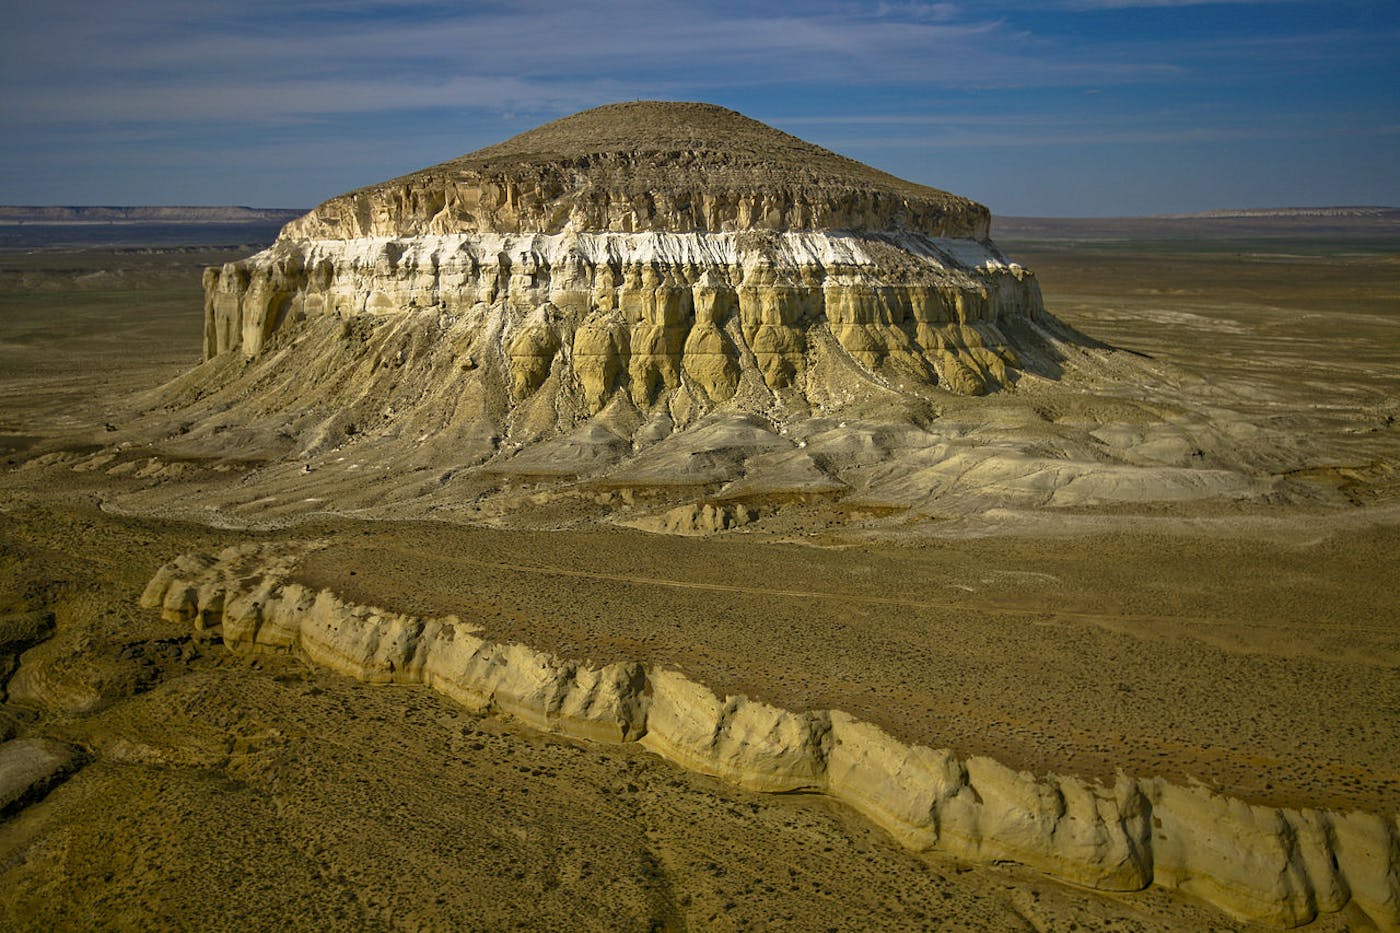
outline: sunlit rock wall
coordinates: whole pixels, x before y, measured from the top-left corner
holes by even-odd
[[[650,405],[686,380],[716,404],[733,396],[744,367],[757,367],[766,386],[777,391],[801,382],[813,328],[828,330],[851,360],[872,373],[884,369],[970,395],[1004,384],[1019,364],[1016,351],[998,325],[1044,315],[1036,279],[984,241],[913,234],[831,234],[818,232],[470,234],[296,240],[294,224],[277,244],[256,256],[205,273],[205,358],[235,351],[254,358],[281,328],[415,313],[457,319],[504,314],[498,351],[508,358],[512,396],[528,398],[554,371],[577,384],[592,411],[600,410],[615,392],[626,392],[638,406]]]

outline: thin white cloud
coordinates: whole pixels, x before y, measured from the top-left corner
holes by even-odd
[[[1396,17],[1377,13],[1373,30],[1341,16],[1332,31],[1319,31],[1329,18],[1261,15],[1244,7],[1303,0],[1219,0],[1225,15],[1262,24],[1261,29],[1118,34],[1080,28],[1098,11],[1199,6],[1207,0],[992,0],[982,3],[905,0],[815,0],[799,7],[732,0],[486,0],[469,4],[428,0],[125,0],[47,0],[10,6],[0,38],[0,187],[27,194],[33,178],[97,177],[110,170],[136,179],[146,165],[156,188],[181,176],[187,186],[209,174],[324,194],[458,154],[562,114],[605,102],[636,97],[713,100],[880,165],[927,148],[980,169],[969,153],[988,148],[1037,172],[1036,148],[1068,156],[1073,145],[1133,147],[1149,162],[1164,143],[1186,141],[1227,154],[1239,143],[1260,137],[1295,141],[1355,134],[1383,156],[1395,139],[1396,109],[1372,89],[1393,85]],[[1329,87],[1353,117],[1305,114],[1287,96],[1291,90],[1313,109]],[[1363,7],[1373,0],[1337,0],[1341,11]],[[1053,22],[1021,13],[1064,12]],[[1376,81],[1357,81],[1366,67],[1378,72]]]
[[[913,137],[907,136],[876,136],[851,139],[845,148],[889,150],[905,149],[924,150],[955,149],[1034,148],[1070,146],[1096,147],[1108,145],[1172,144],[1239,141],[1284,138],[1290,135],[1289,131],[1277,129],[1232,128],[1202,128],[1119,130],[1102,128],[1070,132],[1050,133],[1043,132],[957,133]]]
[[[1041,6],[1082,12],[1108,10],[1187,7],[1212,5],[1217,6],[1233,6],[1282,5],[1300,2],[1300,0],[1061,0],[1056,3],[1052,1]]]
[[[1154,79],[1170,74],[1174,66],[1117,55],[1100,60],[1036,44],[994,19],[958,17],[949,4],[884,4],[856,17],[832,7],[809,15],[757,13],[721,8],[702,13],[672,0],[569,7],[546,17],[529,4],[385,23],[338,17],[301,29],[269,30],[257,14],[274,15],[272,5],[255,0],[234,17],[154,0],[135,0],[118,15],[107,5],[67,27],[62,43],[22,36],[58,26],[41,15],[0,41],[0,75],[11,92],[0,99],[0,119],[34,125],[77,120],[279,119],[310,113],[372,112],[386,108],[497,107],[545,109],[608,99],[604,94],[652,96],[670,89],[695,93],[759,84],[914,84],[988,88]]]
[[[881,17],[895,17],[915,20],[936,21],[943,21],[955,19],[962,11],[957,4],[946,2],[879,2],[874,9],[874,15]]]
[[[479,106],[533,110],[576,109],[627,96],[629,90],[607,81],[560,84],[490,76],[461,76],[434,82],[372,79],[293,80],[276,84],[231,82],[208,85],[171,86],[152,83],[98,87],[80,98],[62,91],[18,96],[2,106],[7,119],[30,123],[80,123],[96,120],[137,123],[238,121],[274,123],[297,117],[427,109],[470,108],[475,101]]]

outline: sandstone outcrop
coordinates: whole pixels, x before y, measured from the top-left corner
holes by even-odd
[[[598,517],[669,533],[713,533],[737,527],[739,513],[657,516],[695,501],[772,505],[837,500],[918,519],[1002,508],[1069,508],[1277,496],[1270,456],[1240,458],[1231,427],[1178,417],[1176,404],[1141,398],[1143,386],[1164,380],[1144,359],[1097,344],[1045,311],[1035,277],[987,240],[987,209],[954,195],[897,179],[719,107],[637,102],[577,114],[448,163],[332,199],[286,227],[267,251],[205,272],[204,364],[136,401],[143,411],[101,441],[113,447],[74,468],[154,481],[111,500],[116,507],[263,524],[323,511],[492,521],[534,508],[514,495],[520,484],[547,482],[587,503],[601,490],[638,490],[645,514],[603,510]],[[197,481],[195,465],[216,462],[247,472],[235,495]],[[144,467],[112,462],[126,444],[156,448]]]
[[[988,241],[989,213],[972,201],[885,174],[717,106],[636,101],[589,110],[441,165],[334,198],[287,225],[273,247],[246,260],[206,271],[205,358],[269,353],[279,335],[341,334],[351,341],[412,315],[427,324],[422,341],[451,344],[456,359],[474,361],[466,380],[503,393],[507,409],[543,394],[562,422],[598,413],[619,395],[640,409],[688,407],[700,412],[752,391],[740,404],[814,398],[835,372],[808,373],[821,346],[842,361],[842,378],[980,393],[1013,382],[1030,357],[1047,351],[1056,324],[1044,311],[1034,277]],[[421,366],[424,348],[398,347],[378,364],[404,368],[399,377],[425,385],[462,376],[458,366]],[[286,366],[307,365],[314,341],[289,351]],[[342,385],[340,399],[349,402],[370,386]]]
[[[677,506],[658,516],[653,516],[637,522],[634,526],[642,530],[679,535],[706,535],[730,530],[750,523],[758,517],[758,511],[743,505],[706,503]]]
[[[352,319],[379,326],[398,314],[420,314],[444,327],[463,320],[483,358],[495,356],[517,402],[539,391],[552,373],[594,414],[619,390],[642,408],[671,399],[684,385],[705,405],[732,399],[747,366],[770,392],[801,388],[811,339],[825,340],[869,379],[896,373],[967,395],[1008,384],[1021,366],[1016,344],[1044,343],[1024,326],[1035,320],[1049,325],[1034,278],[986,241],[934,236],[922,231],[890,229],[876,232],[800,230],[691,232],[452,233],[329,239],[290,239],[287,232],[264,254],[206,272],[205,357],[234,352],[256,358],[278,332]]]
[[[1400,929],[1400,824],[1394,816],[1257,806],[1198,787],[1120,776],[1111,788],[1067,776],[1036,777],[982,757],[959,759],[952,751],[907,743],[837,710],[789,711],[743,697],[721,697],[678,671],[623,662],[600,667],[562,659],[521,645],[491,643],[459,617],[420,618],[349,604],[327,591],[314,592],[283,577],[296,558],[252,544],[213,556],[187,555],[163,567],[142,594],[142,604],[238,651],[289,651],[365,682],[428,684],[476,712],[502,712],[536,728],[594,741],[637,742],[677,764],[762,792],[822,792],[855,808],[913,851],[934,849],[967,860],[1017,862],[1070,882],[1104,890],[1133,891],[1152,885],[1186,891],[1242,920],[1291,927],[1343,908],[1361,912],[1382,929]]]
[[[41,795],[71,772],[79,763],[72,749],[55,741],[39,738],[21,738],[0,743],[0,813]]]

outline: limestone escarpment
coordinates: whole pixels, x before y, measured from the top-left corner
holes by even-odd
[[[259,513],[403,508],[460,514],[522,478],[572,484],[581,500],[593,501],[597,486],[676,492],[666,506],[782,496],[841,498],[883,509],[965,512],[1007,503],[1062,506],[1262,497],[1277,483],[1254,462],[1239,463],[1220,431],[1184,422],[1151,401],[1126,416],[1163,422],[1164,443],[1142,444],[1095,432],[1094,418],[1056,418],[1053,406],[1032,406],[1031,425],[1011,425],[996,397],[1072,389],[1064,375],[1119,379],[1118,394],[1138,398],[1143,366],[1079,334],[1046,312],[1035,277],[987,240],[987,210],[964,199],[886,175],[728,111],[707,105],[639,103],[587,111],[432,169],[333,199],[292,224],[265,252],[205,272],[204,364],[150,396],[146,422],[117,440],[159,444],[164,455],[256,465],[258,496],[199,506]],[[156,494],[159,508],[187,506]],[[1129,405],[1108,404],[1113,421]]]
[[[0,206],[0,225],[25,225],[194,224],[245,224],[284,223],[298,218],[302,212],[285,209],[263,209],[237,206]]]
[[[1034,278],[985,243],[906,233],[832,235],[823,233],[620,234],[571,232],[514,236],[460,234],[344,240],[281,241],[263,254],[206,274],[205,358],[233,352],[256,358],[280,329],[321,327],[353,320],[374,328],[405,314],[462,323],[471,336],[462,355],[497,363],[516,403],[532,397],[551,376],[594,414],[619,390],[641,408],[672,399],[684,388],[705,406],[732,399],[747,368],[772,392],[802,387],[812,343],[827,338],[858,372],[874,379],[895,372],[912,382],[973,394],[1005,383],[1020,361],[1006,330],[1045,317]]]
[[[702,410],[733,398],[747,373],[761,391],[812,395],[802,383],[815,345],[826,338],[859,377],[976,393],[1008,383],[1023,365],[1017,350],[1035,351],[1046,340],[1024,327],[1033,320],[1049,326],[1033,277],[987,242],[987,209],[966,199],[895,178],[721,108],[698,104],[633,103],[589,110],[453,161],[332,199],[286,227],[276,243],[262,254],[206,272],[205,357],[234,352],[256,358],[279,333],[350,325],[374,329],[403,314],[459,322],[473,335],[459,355],[481,366],[480,378],[501,380],[513,404],[525,403],[553,376],[574,410],[596,414],[619,390],[642,408],[685,401]]]
[[[506,713],[538,728],[597,741],[636,741],[673,762],[758,791],[819,791],[853,806],[912,850],[936,849],[969,860],[1018,862],[1075,883],[1106,890],[1132,891],[1151,885],[1180,889],[1246,920],[1293,926],[1342,908],[1362,911],[1381,928],[1400,928],[1400,827],[1391,816],[1258,806],[1160,780],[1120,777],[1111,788],[1060,775],[1039,779],[982,757],[960,759],[950,751],[905,742],[837,710],[789,711],[742,697],[721,697],[677,671],[626,662],[599,667],[564,659],[520,645],[491,643],[459,617],[425,619],[348,604],[328,591],[314,592],[285,578],[295,558],[250,545],[227,550],[215,558],[189,554],[162,568],[147,588],[141,602],[240,651],[287,650],[366,682],[428,684],[476,711]]]

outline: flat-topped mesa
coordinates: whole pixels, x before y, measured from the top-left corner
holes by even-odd
[[[420,398],[461,393],[446,382],[475,382],[478,397],[505,401],[485,417],[501,419],[529,401],[532,430],[571,424],[621,399],[643,411],[664,408],[682,423],[738,396],[743,408],[818,404],[830,410],[866,390],[920,395],[938,386],[968,395],[1000,387],[1053,356],[1054,321],[1045,314],[1033,275],[1005,258],[986,238],[990,214],[972,201],[891,176],[724,109],[702,104],[640,102],[607,106],[568,117],[456,160],[332,199],[286,227],[273,247],[251,258],[206,272],[205,358],[236,351],[255,358],[284,331],[314,337],[287,348],[305,366],[328,372],[330,355],[349,373],[356,353],[381,354],[390,339],[400,365],[407,348],[417,348]],[[367,386],[345,388],[361,401]]]

